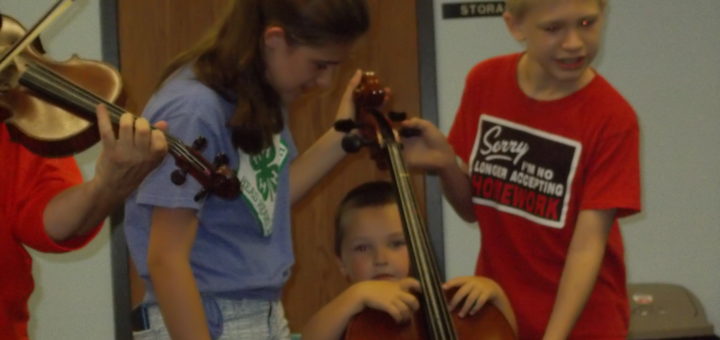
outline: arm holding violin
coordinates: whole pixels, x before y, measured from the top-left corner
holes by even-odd
[[[292,162],[290,166],[290,183],[292,183],[290,190],[291,196],[291,203],[294,203],[305,195],[310,189],[314,185],[344,157],[347,153],[342,149],[341,142],[344,134],[331,128],[315,142],[315,143]],[[355,110],[353,102],[353,92],[361,80],[362,72],[358,69],[347,84],[346,88],[340,102],[336,117],[336,120],[343,119],[354,118],[355,114]]]
[[[44,211],[43,218],[47,234],[56,241],[61,241],[87,233],[104,220],[142,181],[144,177],[158,165],[167,151],[166,139],[161,131],[151,129],[149,123],[143,118],[135,119],[129,112],[121,116],[117,138],[111,125],[107,111],[102,105],[97,110],[98,126],[102,142],[102,152],[97,162],[94,178],[87,182],[68,188],[57,195],[49,202]],[[157,126],[164,129],[164,122]]]
[[[449,304],[449,308],[451,311],[461,307],[458,313],[460,317],[464,317],[468,315],[473,315],[483,307],[488,302],[494,304],[503,314],[517,335],[517,322],[512,307],[508,298],[503,289],[493,280],[489,278],[480,276],[466,276],[454,278],[443,284],[443,289],[447,290],[455,288],[457,289]]]
[[[355,283],[334,299],[314,315],[304,328],[302,334],[304,340],[339,340],[352,317],[366,308],[371,308],[386,312],[398,323],[411,319],[414,312],[420,307],[417,299],[412,293],[420,290],[419,282],[413,278],[406,278],[398,281],[384,281],[372,280]]]
[[[468,222],[476,222],[471,195],[471,185],[466,164],[459,160],[446,138],[435,125],[428,121],[418,118],[411,118],[402,123],[402,127],[420,130],[420,136],[407,138],[403,140],[405,158],[409,166],[425,170],[437,174],[440,178],[444,195],[462,219]]]
[[[609,232],[613,224],[615,209],[608,210],[581,210],[578,217],[576,227],[570,243],[561,278],[556,299],[543,339],[566,339],[572,330],[594,288],[604,255]]]

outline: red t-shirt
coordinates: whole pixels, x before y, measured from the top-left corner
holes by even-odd
[[[19,144],[11,142],[5,125],[0,122],[0,158],[3,166],[0,172],[0,269],[2,273],[0,277],[0,339],[27,339],[27,324],[29,317],[27,303],[34,286],[31,270],[32,260],[23,245],[45,252],[64,252],[78,248],[89,242],[99,229],[86,235],[60,243],[53,241],[45,232],[43,221],[43,212],[48,202],[58,193],[71,186],[82,182],[82,177],[73,158],[46,159],[31,153]]]
[[[521,54],[513,54],[490,59],[477,65],[469,73],[461,104],[448,138],[457,153],[468,164],[473,190],[473,202],[483,239],[475,273],[495,279],[507,292],[518,319],[520,339],[540,339],[547,325],[555,300],[568,248],[579,211],[587,209],[618,209],[617,217],[627,216],[640,210],[640,193],[637,119],[633,109],[603,77],[598,75],[584,88],[564,98],[551,101],[539,101],[526,96],[517,85],[517,67]],[[625,339],[629,323],[623,243],[616,218],[609,235],[605,254],[595,287],[571,335],[575,338]]]

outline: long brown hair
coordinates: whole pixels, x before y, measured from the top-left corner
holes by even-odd
[[[277,25],[284,29],[289,43],[313,46],[347,43],[355,40],[369,29],[369,16],[366,0],[231,0],[225,16],[210,33],[193,47],[177,56],[164,71],[163,80],[183,65],[193,62],[194,72],[200,81],[227,99],[236,103],[235,113],[228,123],[233,129],[233,143],[247,153],[255,155],[271,144],[273,134],[279,133],[284,126],[280,96],[265,79],[265,67],[262,54],[262,35],[267,25]]]

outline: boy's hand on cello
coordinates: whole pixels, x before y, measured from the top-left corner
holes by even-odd
[[[371,308],[388,313],[398,323],[410,320],[413,314],[419,307],[419,303],[414,293],[420,292],[420,284],[416,279],[408,277],[397,281],[377,280],[364,281],[354,284],[344,293],[359,302],[354,314],[359,312],[366,308]]]
[[[460,277],[456,277],[443,284],[443,290],[457,289],[449,302],[449,308],[451,312],[459,309],[458,316],[463,317],[477,313],[487,302],[491,302],[501,311],[517,335],[517,322],[512,307],[508,298],[501,287],[494,280],[481,276],[464,276]]]

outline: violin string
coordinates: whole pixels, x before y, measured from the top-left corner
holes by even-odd
[[[427,229],[420,218],[409,176],[403,161],[399,144],[395,141],[386,144],[391,162],[393,173],[400,197],[398,197],[407,226],[407,232],[412,244],[417,245],[417,249],[412,249],[413,255],[416,260],[416,265],[423,287],[423,294],[429,316],[435,319],[439,317],[441,321],[438,328],[434,328],[437,324],[430,321],[431,329],[435,339],[456,339],[456,336],[443,291],[441,285],[439,272]]]
[[[86,112],[94,112],[96,105],[102,103],[105,105],[110,113],[111,120],[117,125],[119,122],[119,117],[126,111],[116,105],[105,100],[88,91],[87,91],[50,70],[40,65],[34,65],[36,70],[45,75],[39,79],[46,79],[45,84],[52,86],[56,92],[64,92],[66,97],[75,97],[74,103],[81,105]],[[166,134],[168,141],[170,151],[174,151],[176,155],[181,156],[190,161],[195,163],[195,166],[205,170],[205,166],[192,155],[179,140]]]
[[[28,80],[35,83],[40,87],[52,93],[56,93],[60,98],[74,98],[73,102],[87,112],[94,112],[96,106],[101,103],[105,105],[110,113],[111,119],[115,124],[119,124],[119,118],[126,110],[86,90],[58,75],[53,71],[41,65],[34,64],[30,64],[23,77],[27,74],[30,76]],[[197,169],[208,174],[211,170],[204,162],[200,160],[191,152],[187,148],[181,141],[172,136],[165,134],[171,152],[187,160]],[[64,93],[64,96],[59,94]]]

